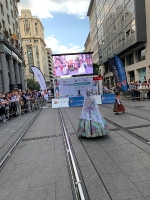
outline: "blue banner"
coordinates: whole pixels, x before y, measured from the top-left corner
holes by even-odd
[[[116,95],[114,94],[103,94],[102,96],[101,94],[102,104],[110,104],[115,102]]]
[[[118,56],[114,55],[116,63],[116,66],[117,68],[120,81],[122,91],[127,91],[128,90],[127,87],[127,82],[125,70],[122,62]]]
[[[82,97],[69,97],[69,107],[72,107],[83,106],[84,98],[84,96],[80,96]]]
[[[109,65],[112,71],[114,79],[115,79],[115,83],[118,84],[120,83],[120,81],[118,73],[116,66],[116,63],[114,59],[110,58],[108,58]]]

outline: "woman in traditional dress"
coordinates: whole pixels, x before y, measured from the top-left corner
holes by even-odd
[[[98,106],[94,97],[93,95],[92,97],[92,93],[91,91],[87,91],[84,100],[84,102],[81,114],[79,121],[78,127],[77,130],[77,135],[80,136],[91,138],[102,136],[103,136],[109,133],[110,129],[109,129],[108,125],[101,114],[100,113],[98,109]]]
[[[117,113],[122,112],[124,113],[125,109],[120,100],[119,92],[116,92],[116,97],[114,106],[114,110],[115,114],[119,114]]]

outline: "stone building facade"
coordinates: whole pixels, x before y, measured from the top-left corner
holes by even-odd
[[[53,82],[54,77],[55,79],[54,72],[54,68],[52,54],[52,50],[50,48],[46,48],[47,54],[48,65],[49,69],[50,83],[49,88],[53,88],[54,87]]]
[[[113,58],[115,54],[119,56],[124,64],[128,82],[139,81],[139,79],[142,83],[145,79],[148,80],[150,79],[150,33],[149,22],[150,16],[149,12],[150,6],[150,1],[148,0],[136,1],[138,0],[108,0],[104,1],[96,0],[91,0],[91,1],[95,7],[95,11],[97,23],[97,30],[99,54],[99,66],[100,64],[103,71],[104,69],[105,82],[109,84],[113,84],[114,82],[113,76],[108,63],[108,58]]]
[[[24,64],[24,63],[21,38],[20,34],[18,8],[18,4],[21,0],[0,0],[0,92],[7,92],[11,90],[15,87],[15,88],[19,87],[19,88],[24,90],[25,88]]]
[[[45,78],[47,86],[51,85],[50,84],[49,70],[48,66],[47,55],[45,40],[44,35],[44,28],[39,18],[32,16],[31,11],[26,9],[21,11],[21,15],[19,19],[21,33],[22,43],[24,54],[25,61],[26,67],[26,74],[27,78],[32,79],[33,77],[31,66],[35,66],[39,68],[42,72]]]

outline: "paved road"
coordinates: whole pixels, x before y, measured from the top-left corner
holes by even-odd
[[[83,179],[83,183],[90,200],[150,200],[150,146],[111,124],[109,124],[111,129],[112,130],[108,136],[95,139],[88,139],[78,138],[75,133],[78,124],[78,120],[81,112],[81,108],[68,108],[64,109],[61,109],[70,138],[78,167]],[[40,200],[69,200],[73,199],[72,190],[65,155],[62,133],[57,109],[52,109],[48,108],[43,110],[33,124],[22,141],[4,167],[0,172],[0,199],[5,200],[29,200],[33,199]],[[149,129],[150,125],[149,116],[150,106],[148,101],[143,102],[124,102],[128,113],[124,114],[116,115],[112,112],[112,105],[99,106],[105,118],[122,126],[149,139],[150,139],[150,133]],[[5,135],[0,132],[1,140],[2,141],[6,142]],[[139,118],[143,116],[145,117],[145,119]],[[9,126],[11,130],[11,122]],[[1,142],[1,147],[3,142]]]

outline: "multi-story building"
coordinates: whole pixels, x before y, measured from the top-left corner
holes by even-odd
[[[134,0],[107,0],[105,1],[95,0],[95,8],[97,20],[98,39],[99,47],[99,64],[104,66],[105,70],[105,79],[107,83],[113,83],[113,76],[108,63],[108,58],[113,58],[115,54],[119,56],[124,64],[128,82],[141,80],[142,82],[146,76],[147,81],[150,77],[150,66],[149,62],[150,56],[149,50],[150,50],[149,38],[150,32],[148,21],[150,18],[149,10],[150,6],[149,0],[144,0],[140,1]]]
[[[97,32],[98,34],[97,29],[97,22],[95,8],[95,1],[93,0],[91,0],[88,11],[87,16],[89,16],[90,22],[90,35],[87,37],[90,37],[90,44],[91,52],[93,52],[92,56],[93,62],[93,63],[97,64],[99,62],[98,47],[98,37]]]
[[[52,50],[50,48],[46,48],[47,54],[48,65],[49,69],[50,83],[49,88],[53,88],[54,87],[53,84],[53,79],[55,78],[54,73],[54,68],[52,54]]]
[[[50,83],[50,81],[49,72],[47,58],[47,54],[45,41],[44,36],[44,29],[42,24],[39,18],[32,16],[30,10],[26,9],[21,11],[21,15],[19,19],[21,33],[22,43],[24,54],[25,61],[26,65],[26,74],[27,78],[32,79],[33,75],[32,73],[31,66],[35,66],[39,68],[42,72],[45,78],[47,85],[48,87]]]
[[[24,66],[21,41],[19,23],[18,6],[17,4],[21,1],[19,0],[0,0],[0,92],[4,92],[2,91],[8,92],[8,91],[13,89],[14,86],[24,90],[26,88],[25,87]],[[17,86],[15,85],[18,84]]]
[[[90,33],[89,33],[85,43],[84,45],[85,49],[84,51],[87,52],[91,52],[91,44]]]

